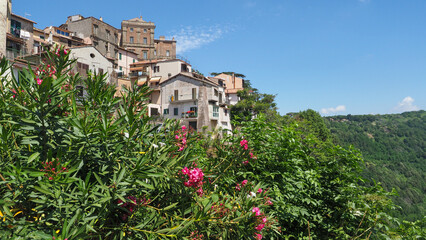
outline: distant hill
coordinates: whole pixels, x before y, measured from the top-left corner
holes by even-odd
[[[423,218],[426,214],[426,111],[418,111],[414,112],[407,112],[400,114],[378,115],[355,115],[324,117],[326,125],[330,130],[334,141],[343,146],[347,146],[352,145],[361,151],[364,157],[366,169],[365,168],[364,177],[370,180],[374,179],[376,182],[380,182],[385,189],[389,191],[395,188],[400,196],[394,196],[394,202],[403,208],[394,212],[395,217],[411,221]]]

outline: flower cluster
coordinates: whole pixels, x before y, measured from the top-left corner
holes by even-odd
[[[42,163],[44,167],[44,168],[39,171],[45,172],[44,176],[48,177],[49,180],[53,180],[55,177],[64,172],[66,172],[68,171],[66,167],[62,166],[61,168],[61,164],[57,158],[55,161],[45,162]]]
[[[187,135],[188,131],[185,125],[183,125],[181,129],[182,130],[177,131],[175,137],[175,138],[177,141],[176,145],[179,147],[178,151],[183,151],[184,149],[187,145]]]
[[[191,231],[190,240],[202,240],[204,236],[203,234],[199,234],[198,231],[193,231],[192,233]]]
[[[38,85],[41,85],[42,81],[43,80],[39,78],[48,77],[52,77],[56,72],[56,71],[53,65],[48,64],[40,67],[38,67],[36,68],[35,75],[37,76],[36,79]]]
[[[187,179],[188,180],[184,182],[184,185],[187,187],[191,187],[198,190],[196,191],[200,197],[201,196],[203,195],[203,190],[202,186],[204,182],[203,183],[204,178],[204,174],[202,170],[202,169],[194,167],[193,169],[192,167],[190,168],[184,167],[182,170],[182,174],[187,177],[182,177]]]
[[[252,211],[255,215],[255,229],[256,231],[261,232],[265,227],[268,221],[265,215],[260,210],[258,207],[254,207],[252,210]],[[263,236],[259,233],[255,233],[255,238],[258,239],[262,239]]]
[[[244,139],[240,141],[240,145],[244,150],[245,151],[249,150],[248,143],[249,142],[245,139]],[[255,157],[253,153],[250,149],[249,154],[249,158],[252,159],[257,159],[256,156]],[[243,163],[243,165],[247,165],[249,162],[249,160],[245,160],[241,163]]]
[[[145,206],[150,203],[150,199],[142,198],[137,199],[137,198],[133,196],[130,196],[126,198],[130,201],[123,203],[123,201],[119,199],[117,202],[119,205],[119,206],[128,210],[129,211],[120,215],[122,216],[120,216],[123,221],[127,220],[128,216],[130,216],[133,212],[138,206]]]
[[[235,188],[236,188],[236,190],[240,191],[242,186],[243,188],[246,184],[247,186],[248,180],[244,180],[241,182],[241,186],[238,182],[237,184]]]

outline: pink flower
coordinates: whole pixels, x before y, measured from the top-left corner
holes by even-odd
[[[263,192],[261,191],[263,191],[260,187],[257,192],[259,194]]]
[[[246,165],[250,162],[248,161],[243,161],[242,163],[245,165]]]
[[[179,136],[177,135],[175,135],[175,139],[179,139]]]
[[[53,180],[53,178],[51,177],[49,177],[49,180]]]
[[[248,150],[248,145],[246,143],[244,146],[244,150]]]
[[[259,224],[256,228],[255,226],[255,230],[260,231],[264,228],[265,224]]]
[[[253,153],[251,152],[249,154],[251,159],[252,157],[253,159]]]
[[[201,196],[202,196],[204,192],[203,191],[202,187],[201,187],[196,191],[200,197]]]
[[[265,203],[268,205],[273,205],[272,201],[269,200]]]
[[[242,147],[244,146],[247,145],[248,141],[244,139],[240,141],[241,148]]]
[[[37,78],[36,81],[38,85],[41,85],[43,81],[44,80],[40,80],[42,79]]]
[[[257,233],[255,233],[255,239],[257,240],[261,240],[262,239],[262,235]]]
[[[64,54],[66,55],[68,53],[66,49],[64,49]]]
[[[267,222],[267,218],[265,216],[263,219],[262,217],[262,222],[265,223]]]
[[[259,216],[260,214],[260,209],[258,207],[254,207],[252,210],[253,214],[254,212],[256,216]]]
[[[185,131],[187,129],[185,125],[182,126],[182,131]]]
[[[185,175],[189,174],[189,169],[186,167],[185,167],[182,169],[182,173]]]
[[[248,182],[248,180],[243,180],[241,184],[243,186],[245,186]]]
[[[190,186],[190,182],[188,181],[186,182],[184,182],[184,186],[189,187]]]
[[[178,151],[183,151],[184,149],[183,145],[182,147],[179,148]]]
[[[240,191],[241,189],[240,184],[237,183],[236,187],[235,187],[237,191]]]

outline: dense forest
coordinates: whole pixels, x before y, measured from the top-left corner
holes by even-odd
[[[362,153],[365,162],[364,179],[370,180],[365,183],[370,185],[374,181],[381,184],[385,190],[389,191],[396,190],[397,194],[393,197],[394,203],[402,207],[393,211],[393,216],[406,220],[412,221],[422,219],[426,214],[426,204],[424,200],[426,195],[426,111],[416,111],[414,112],[407,112],[400,114],[378,115],[354,115],[325,117],[324,120],[331,133],[333,140],[336,143],[345,147],[352,145]]]

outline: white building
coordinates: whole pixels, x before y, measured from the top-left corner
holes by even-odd
[[[107,81],[112,84],[115,84],[115,79],[113,76],[113,63],[111,62],[98,51],[95,47],[91,46],[83,46],[79,47],[74,47],[70,48],[71,52],[70,58],[78,60],[77,61],[76,69],[84,79],[86,76],[86,72],[89,70],[93,72],[100,73],[102,74],[107,73]]]
[[[180,119],[182,123],[196,130],[200,130],[203,126],[207,126],[209,130],[214,130],[219,128],[231,130],[230,118],[230,114],[229,110],[226,106],[225,99],[225,91],[224,87],[200,75],[186,72],[182,72],[160,83],[161,95],[160,93],[162,113],[163,117],[168,118]]]

